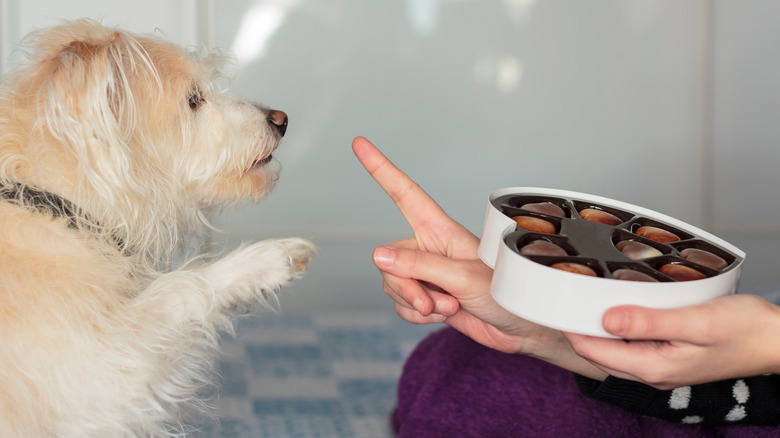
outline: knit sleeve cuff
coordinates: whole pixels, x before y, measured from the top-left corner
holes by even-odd
[[[660,391],[647,385],[640,383],[608,376],[603,382],[576,374],[575,373],[574,378],[582,394],[590,398],[615,405],[632,412],[645,414],[652,404]]]

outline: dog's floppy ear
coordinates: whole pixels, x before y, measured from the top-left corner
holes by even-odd
[[[102,35],[70,40],[60,45],[58,50],[43,61],[49,74],[41,89],[44,94],[40,99],[49,132],[66,146],[75,156],[79,165],[88,168],[94,187],[133,184],[124,176],[131,166],[132,155],[128,144],[135,129],[136,109],[131,83],[160,84],[152,63],[140,43],[130,35],[117,32],[106,32]]]
[[[117,31],[103,41],[74,40],[69,42],[50,58],[44,62],[49,64],[48,90],[47,115],[57,122],[78,121],[83,129],[98,128],[93,134],[101,138],[109,136],[112,141],[117,139],[114,130],[125,115],[123,105],[128,92],[126,72],[123,66],[126,56],[118,43],[120,35]],[[63,126],[50,126],[55,133],[63,134]],[[81,132],[87,135],[91,133]]]

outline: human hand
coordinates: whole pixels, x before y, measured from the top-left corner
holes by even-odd
[[[504,352],[529,354],[595,378],[604,378],[604,373],[576,356],[560,332],[531,323],[509,312],[495,302],[489,290],[493,271],[477,257],[478,238],[451,218],[412,180],[395,166],[365,138],[359,137],[353,141],[353,151],[365,168],[396,204],[412,228],[414,236],[376,249],[374,253],[374,262],[382,273],[384,292],[394,300],[395,311],[402,318],[413,323],[444,322],[485,346]]]
[[[635,306],[619,306],[608,310],[603,316],[603,326],[607,332],[626,339],[611,339],[572,334],[564,334],[577,353],[609,374],[620,378],[638,381],[660,389],[672,389],[678,387],[733,378],[780,372],[780,307],[754,295],[731,295],[698,305],[673,309],[652,309]]]
[[[364,137],[356,137],[352,143],[353,151],[363,166],[395,203],[411,227],[414,237],[390,244],[398,248],[418,250],[461,260],[478,260],[477,252],[479,241],[472,233],[451,218],[412,180],[395,166],[373,145]],[[404,294],[388,292],[397,304],[417,311],[420,314],[414,317],[416,323],[439,322],[441,316],[431,316],[435,311],[440,315],[455,314],[460,306],[456,299],[433,288],[425,288],[415,280],[398,278],[389,280]],[[412,316],[408,311],[399,316]]]
[[[363,166],[394,202],[411,227],[414,234],[414,240],[420,250],[444,255],[458,259],[477,259],[478,238],[461,225],[449,217],[440,206],[411,179],[386,158],[376,147],[363,137],[358,137],[353,140],[353,151]]]

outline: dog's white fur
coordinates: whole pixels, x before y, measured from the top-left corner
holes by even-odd
[[[25,40],[29,59],[4,78],[0,89],[0,188],[17,184],[55,194],[74,204],[79,214],[66,218],[31,205],[24,199],[0,199],[0,437],[166,436],[184,431],[184,407],[199,406],[199,390],[212,383],[212,362],[220,330],[231,330],[231,315],[264,306],[280,287],[299,275],[316,250],[310,242],[294,238],[264,241],[242,247],[216,261],[196,260],[176,269],[172,263],[176,249],[194,236],[202,236],[206,212],[248,198],[261,199],[272,189],[279,172],[271,157],[283,134],[270,117],[279,113],[228,97],[208,86],[221,59],[213,55],[194,57],[160,38],[135,35],[82,19],[36,32]]]

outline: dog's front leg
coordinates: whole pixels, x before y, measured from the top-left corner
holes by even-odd
[[[161,319],[175,325],[186,322],[201,323],[207,330],[215,325],[219,327],[226,323],[223,319],[236,311],[250,311],[259,307],[271,307],[271,301],[280,287],[301,275],[316,251],[315,246],[307,240],[296,238],[263,241],[238,248],[219,260],[192,268],[185,268],[161,275],[137,298],[136,305],[149,310],[154,309],[154,313],[165,312]]]
[[[161,275],[136,297],[130,323],[134,328],[134,361],[144,367],[136,372],[125,374],[126,378],[132,378],[139,389],[148,388],[154,401],[138,399],[132,403],[140,403],[147,412],[157,411],[164,416],[169,404],[179,404],[173,400],[191,400],[204,384],[210,384],[211,358],[218,344],[218,329],[232,330],[231,317],[235,312],[272,306],[269,300],[284,284],[300,275],[316,251],[313,244],[303,239],[292,238],[264,241],[239,248],[217,261],[190,268],[184,268]],[[166,364],[163,368],[154,364]]]
[[[280,287],[299,276],[304,270],[316,251],[314,244],[302,239],[290,238],[263,241],[237,249],[218,261],[202,269],[201,274],[207,278],[214,290],[214,304],[221,310],[251,310],[259,306],[270,306],[269,298],[273,297]]]

